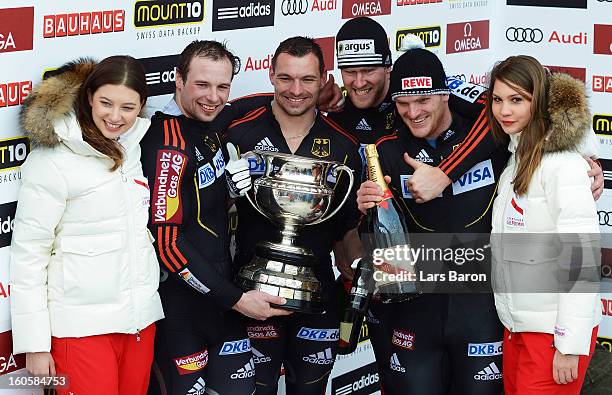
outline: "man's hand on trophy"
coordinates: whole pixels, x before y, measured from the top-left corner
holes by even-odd
[[[286,310],[272,307],[271,304],[282,305],[286,303],[286,299],[268,294],[257,290],[251,290],[243,294],[237,303],[233,307],[233,309],[244,315],[257,320],[264,320],[273,316],[289,315],[293,312]]]
[[[227,143],[227,148],[229,156],[229,160],[225,168],[226,176],[226,180],[231,198],[235,198],[243,196],[251,189],[251,182],[249,170],[249,164],[247,159],[241,158],[238,154],[235,146],[231,143]]]
[[[381,187],[371,180],[367,180],[362,183],[357,193],[357,200],[358,208],[364,215],[368,209],[374,207],[376,203],[380,202],[382,200],[383,194]],[[391,178],[388,176],[384,176],[385,181],[388,185],[391,181]]]

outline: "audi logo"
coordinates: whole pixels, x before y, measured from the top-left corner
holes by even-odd
[[[598,2],[612,2],[612,0],[598,0]]]
[[[291,15],[305,14],[308,9],[308,0],[283,0],[281,6],[281,11],[284,16]]]
[[[612,212],[600,211],[598,211],[599,223],[600,226],[604,226],[604,225],[608,226],[612,226]]]
[[[506,31],[506,37],[508,41],[515,42],[525,42],[538,43],[543,40],[543,33],[540,29],[536,28],[509,27]]]

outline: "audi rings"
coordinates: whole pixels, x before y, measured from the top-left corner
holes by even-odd
[[[598,211],[599,225],[602,226],[612,226],[612,212],[600,211]]]
[[[543,33],[539,28],[535,28],[509,27],[506,31],[506,37],[508,41],[513,42],[523,42],[538,43],[543,40]]]
[[[308,0],[282,0],[281,7],[281,11],[284,16],[291,15],[305,14],[308,9]]]

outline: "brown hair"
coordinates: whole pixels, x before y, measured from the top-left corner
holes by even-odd
[[[185,47],[179,57],[179,61],[177,67],[177,71],[185,82],[186,82],[191,60],[196,57],[208,58],[214,61],[219,61],[226,59],[229,61],[232,67],[232,77],[238,74],[241,66],[240,59],[227,49],[226,45],[217,41],[207,40],[195,40]]]
[[[549,84],[546,70],[534,57],[523,55],[509,57],[495,65],[491,73],[486,106],[486,113],[494,136],[498,141],[507,138],[501,126],[495,118],[492,111],[493,91],[496,80],[505,83],[515,89],[522,96],[531,101],[531,119],[522,131],[516,151],[517,169],[515,177],[513,181],[515,194],[520,195],[525,194],[535,171],[541,163],[544,142],[550,125],[548,109],[548,92]]]
[[[309,54],[313,54],[317,57],[319,64],[319,72],[322,77],[324,74],[325,67],[323,54],[320,46],[312,38],[300,36],[296,36],[287,39],[280,43],[275,52],[272,59],[272,72],[275,68],[279,54],[285,53],[294,57],[303,57]]]
[[[124,162],[123,148],[115,141],[105,137],[95,124],[92,115],[92,108],[88,98],[95,93],[102,85],[123,85],[139,93],[142,107],[145,103],[148,93],[144,69],[138,61],[130,56],[111,56],[98,63],[87,77],[80,88],[75,110],[78,122],[82,131],[83,140],[92,146],[96,150],[112,159],[114,163],[110,170],[114,171]]]

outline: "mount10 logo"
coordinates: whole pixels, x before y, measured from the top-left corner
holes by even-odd
[[[205,8],[204,0],[139,0],[135,2],[134,15],[134,26],[138,28],[154,27],[158,26],[194,23],[202,22],[204,18]]]
[[[256,1],[250,0],[216,0],[213,4],[213,12],[212,31],[234,30],[257,27],[274,26],[274,10],[275,2],[272,0],[260,0]]]

